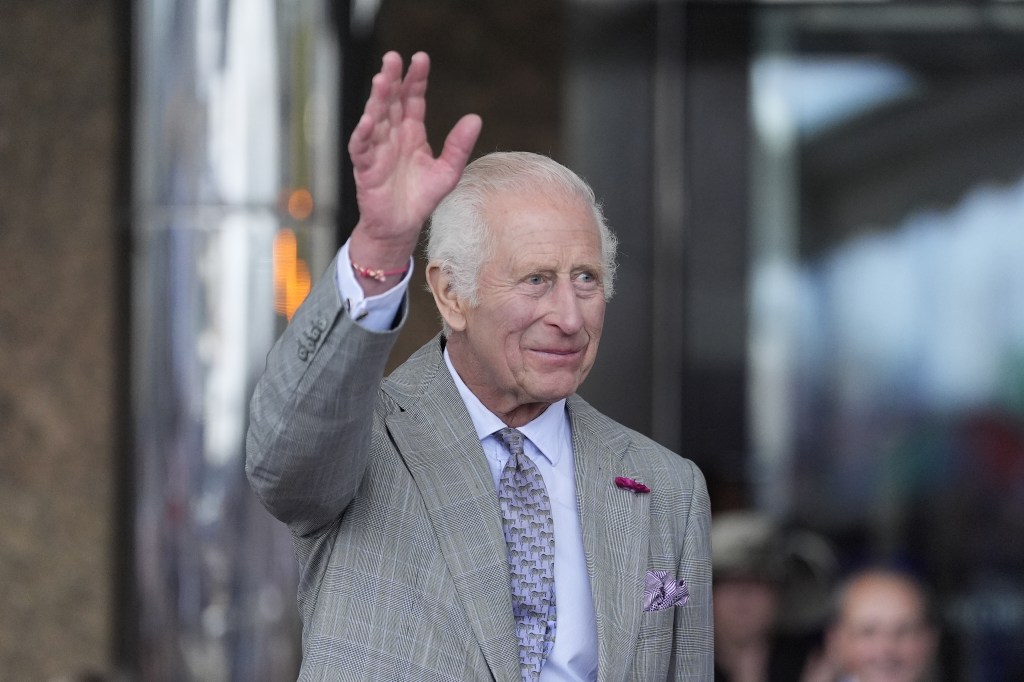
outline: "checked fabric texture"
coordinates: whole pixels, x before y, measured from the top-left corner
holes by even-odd
[[[556,618],[554,584],[554,533],[550,502],[542,476],[534,463],[524,452],[522,433],[515,429],[505,428],[495,433],[511,453],[500,477],[499,496],[511,571],[512,602],[519,640],[520,661],[524,682],[538,681],[543,662],[554,644]]]

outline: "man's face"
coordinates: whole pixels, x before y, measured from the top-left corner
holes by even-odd
[[[579,200],[558,199],[536,194],[501,194],[489,199],[485,213],[491,232],[491,256],[479,273],[477,306],[464,306],[462,329],[456,328],[448,345],[452,361],[463,380],[488,408],[500,416],[515,414],[528,421],[553,402],[574,393],[594,364],[602,330],[605,307],[600,235],[589,207]]]
[[[922,599],[915,588],[901,579],[888,576],[869,576],[852,585],[843,603],[841,619],[834,634],[840,665],[859,682],[916,682],[922,679],[930,664],[935,646],[935,634],[926,621]]]

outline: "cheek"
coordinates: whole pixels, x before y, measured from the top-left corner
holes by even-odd
[[[529,326],[528,318],[519,308],[511,306],[498,310],[489,310],[483,315],[477,315],[470,325],[471,333],[475,338],[478,344],[494,349],[500,350],[514,344],[517,337],[521,335],[522,330]]]
[[[586,326],[589,333],[595,340],[599,338],[602,332],[606,305],[603,299],[598,299],[585,313]]]
[[[491,327],[505,334],[515,334],[523,332],[540,321],[541,316],[538,310],[538,305],[536,301],[528,297],[515,297],[504,301],[491,312]]]

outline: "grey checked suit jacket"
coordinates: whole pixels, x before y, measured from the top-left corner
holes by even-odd
[[[300,681],[519,682],[518,646],[511,608],[508,565],[495,487],[473,425],[443,360],[438,336],[382,382],[385,361],[398,332],[374,333],[361,328],[346,313],[335,284],[332,263],[274,347],[252,399],[246,469],[251,485],[266,507],[291,529],[300,566],[299,602],[303,623],[303,656]],[[600,681],[712,680],[712,631],[708,496],[703,478],[694,464],[600,414],[577,395],[568,399],[575,455],[578,504],[597,623]],[[645,575],[652,569],[686,580],[690,595],[686,605],[644,612]],[[615,486],[616,476],[629,476],[650,486],[650,493],[638,493]]]

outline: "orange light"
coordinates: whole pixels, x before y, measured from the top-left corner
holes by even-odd
[[[300,220],[305,220],[312,214],[314,206],[313,198],[310,192],[306,188],[301,188],[292,191],[288,196],[287,207],[288,213],[293,219]]]
[[[293,229],[282,229],[275,238],[273,251],[275,312],[285,316],[290,321],[296,310],[311,290],[311,280],[308,266],[298,255],[297,239]]]

